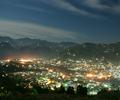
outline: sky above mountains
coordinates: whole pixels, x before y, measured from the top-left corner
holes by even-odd
[[[27,37],[34,38],[39,38],[44,40],[55,41],[64,41],[85,42],[115,42],[120,41],[120,0],[0,0],[0,36],[9,36],[15,38]]]

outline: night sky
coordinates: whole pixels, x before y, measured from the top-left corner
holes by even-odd
[[[42,39],[42,40],[55,41],[59,42],[60,41],[72,41],[81,43],[82,42],[116,42],[120,41],[120,0],[0,0],[0,36],[9,36],[13,38],[22,38],[26,37]]]

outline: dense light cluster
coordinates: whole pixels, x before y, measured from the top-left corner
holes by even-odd
[[[89,89],[89,93],[87,94],[95,94],[103,88],[112,89],[116,89],[116,87],[114,87],[113,81],[114,79],[119,81],[120,79],[119,71],[120,67],[119,65],[112,64],[111,62],[104,62],[104,60],[103,59],[89,60],[84,59],[76,60],[66,59],[68,60],[61,60],[53,59],[49,60],[39,59],[18,59],[12,60],[8,59],[6,60],[2,60],[0,61],[2,65],[4,65],[9,68],[9,64],[12,63],[18,68],[24,68],[27,70],[25,71],[17,71],[12,73],[8,73],[12,76],[15,76],[23,79],[30,82],[26,83],[28,84],[28,87],[32,88],[30,84],[36,82],[41,86],[44,88],[44,87],[48,87],[52,90],[54,90],[55,87],[59,87],[62,85],[67,88],[69,86],[73,86],[75,89],[76,91],[76,87],[79,85],[82,85],[88,88]],[[118,85],[120,84],[118,83],[117,83]]]

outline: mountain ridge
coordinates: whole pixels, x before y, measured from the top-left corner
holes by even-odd
[[[58,43],[54,42],[50,42],[45,40],[36,39],[26,38],[15,39],[8,37],[0,37],[0,49],[1,49],[0,53],[0,57],[5,57],[11,55],[11,56],[14,55],[19,56],[23,54],[33,55],[40,56],[45,56],[54,57],[58,56],[58,53],[62,51],[62,50],[70,47],[74,45],[76,45],[76,43],[70,42],[71,43],[65,42]]]
[[[74,59],[85,58],[100,58],[105,57],[106,59],[110,59],[119,60],[120,58],[120,42],[107,44],[103,43],[88,43],[90,42],[79,44],[80,43],[68,42],[50,42],[45,40],[35,39],[27,38],[13,39],[9,37],[0,37],[0,57],[7,57],[11,56],[20,57],[23,55],[29,55],[39,57],[44,57],[53,58],[60,57],[61,59],[68,58]]]

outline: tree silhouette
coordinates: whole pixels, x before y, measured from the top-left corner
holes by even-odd
[[[53,92],[58,93],[65,93],[65,88],[62,84],[60,88],[56,88],[55,86],[55,91]]]
[[[111,91],[106,90],[108,89],[102,89],[98,94],[97,96],[102,99],[115,100],[119,100],[120,95],[120,91],[118,90],[113,91],[115,90]]]
[[[80,85],[77,87],[77,94],[82,96],[86,96],[87,94],[87,88]]]
[[[69,94],[74,94],[75,92],[73,87],[69,86],[66,92]]]

